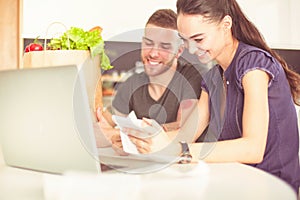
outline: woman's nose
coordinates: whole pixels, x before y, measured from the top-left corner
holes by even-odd
[[[188,41],[187,43],[187,47],[189,51],[190,54],[195,54],[198,48],[197,49],[196,43],[192,41]]]

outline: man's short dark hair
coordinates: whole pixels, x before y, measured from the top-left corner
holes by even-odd
[[[156,11],[151,15],[146,24],[152,24],[156,26],[162,27],[163,28],[167,28],[175,30],[177,30],[177,15],[173,10],[169,9],[160,9]]]

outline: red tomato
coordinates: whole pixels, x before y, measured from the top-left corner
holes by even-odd
[[[43,46],[41,44],[37,43],[30,43],[30,44],[26,46],[25,51],[25,52],[36,51],[42,51],[43,50]]]

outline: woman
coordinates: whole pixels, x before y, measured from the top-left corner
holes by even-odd
[[[290,70],[284,60],[267,46],[262,36],[257,29],[245,16],[235,0],[178,0],[177,5],[178,19],[177,17],[178,30],[190,52],[196,55],[201,62],[207,63],[213,60],[217,63],[204,77],[203,90],[198,105],[200,111],[201,109],[198,131],[193,140],[199,137],[206,126],[215,127],[212,123],[221,123],[221,128],[211,128],[218,140],[212,150],[203,160],[209,162],[238,162],[248,164],[261,169],[277,176],[289,183],[298,194],[300,180],[300,173],[298,152],[299,148],[299,137],[296,112],[294,103],[300,105],[300,78],[298,74]],[[216,90],[221,87],[212,87],[216,76],[222,76],[225,90],[224,97]],[[189,145],[193,159],[198,159],[202,143],[194,143]],[[149,143],[131,138],[142,151]],[[218,120],[218,114],[213,114],[216,108],[220,116]]]

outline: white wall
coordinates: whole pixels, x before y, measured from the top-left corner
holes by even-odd
[[[34,38],[38,36],[45,37],[46,30],[49,24],[55,21],[63,22],[67,27],[74,26],[81,27],[87,30],[93,26],[100,25],[104,29],[102,35],[105,40],[116,40],[139,41],[140,31],[135,31],[142,29],[148,18],[157,8],[170,8],[176,11],[176,0],[128,0],[124,1],[120,0],[85,0],[81,1],[67,0],[23,0],[23,27],[22,34],[23,38]],[[246,14],[257,26],[264,36],[270,46],[276,48],[300,49],[300,11],[300,0],[237,0]],[[130,32],[131,37],[121,37],[116,38],[115,36],[126,32]],[[49,34],[51,38],[51,31]]]
[[[241,0],[237,0],[243,10],[251,21],[254,23],[264,36],[269,45],[274,48],[300,49],[300,21],[299,23],[300,15],[300,0]]]
[[[96,0],[84,0],[80,1],[68,0],[23,0],[23,38],[27,37],[31,37],[35,38],[39,35],[43,36],[44,35],[49,24],[55,21],[63,22],[67,27],[74,26],[83,28],[87,30],[99,24],[103,29],[102,35],[105,40],[109,40],[116,35],[130,31],[139,29],[143,29],[147,19],[154,11],[160,8],[172,8],[175,12],[176,4],[176,0]]]

